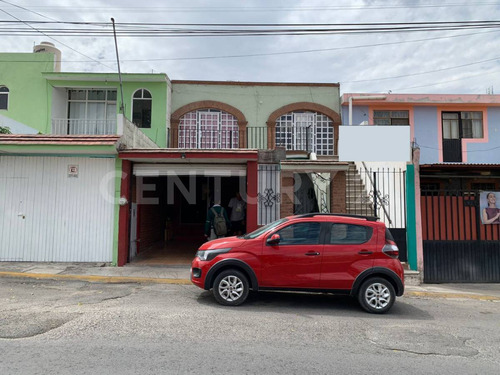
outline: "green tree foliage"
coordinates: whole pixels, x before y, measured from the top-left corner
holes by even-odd
[[[12,133],[9,127],[6,127],[0,126],[0,134],[12,134]]]

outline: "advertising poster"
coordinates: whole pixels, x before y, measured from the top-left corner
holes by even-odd
[[[481,220],[483,224],[500,224],[500,209],[497,205],[497,199],[500,199],[500,192],[480,192],[480,200]]]

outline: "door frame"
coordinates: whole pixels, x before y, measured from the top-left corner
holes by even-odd
[[[463,133],[461,115],[461,111],[453,111],[441,111],[440,117],[441,135],[442,152],[443,162],[462,162],[462,145]],[[444,131],[443,129],[444,123],[443,114],[458,114],[458,139],[453,138],[445,139],[444,136]],[[446,149],[449,149],[448,154]],[[454,153],[458,153],[455,156]]]

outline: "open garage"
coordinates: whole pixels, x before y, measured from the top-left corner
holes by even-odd
[[[199,246],[205,241],[204,230],[207,212],[213,202],[219,201],[227,210],[230,199],[239,193],[247,203],[246,222],[246,231],[256,229],[256,205],[251,198],[256,196],[257,184],[256,151],[204,152],[186,150],[182,152],[174,152],[163,150],[155,153],[127,151],[119,155],[124,161],[124,172],[129,177],[122,180],[122,184],[129,184],[125,190],[129,210],[128,217],[129,227],[120,229],[120,239],[128,237],[126,254],[120,254],[119,258],[127,262],[155,265],[189,265]]]

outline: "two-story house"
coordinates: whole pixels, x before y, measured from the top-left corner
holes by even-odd
[[[145,147],[154,148],[166,144],[166,109],[167,77],[163,74],[123,74],[123,99],[122,101],[118,74],[88,74],[85,80],[82,75],[59,72],[61,54],[48,42],[35,47],[35,53],[3,53],[0,65],[0,86],[3,93],[0,109],[0,126],[10,129],[13,135],[4,135],[0,142],[0,234],[3,239],[0,249],[0,259],[10,261],[58,261],[117,262],[118,226],[122,164],[117,152],[124,147]],[[157,114],[151,116],[151,106],[158,108]],[[145,91],[151,93],[151,98],[144,99]],[[159,128],[151,132],[152,123]],[[133,119],[139,126],[134,125],[129,119]],[[145,127],[144,131],[139,130],[138,126]]]
[[[148,245],[156,253],[174,251],[176,258],[182,259],[184,254],[192,257],[197,247],[203,240],[203,227],[211,201],[219,201],[227,208],[229,200],[239,192],[246,200],[246,232],[284,216],[322,210],[326,212],[345,212],[345,174],[347,163],[338,162],[339,90],[338,84],[178,81],[171,83],[170,107],[169,147],[155,150],[147,149],[127,149],[119,153],[129,171],[132,208],[132,253]],[[167,241],[166,249],[162,242],[165,237]],[[173,237],[172,246],[167,242]]]
[[[212,200],[220,200],[224,206],[239,191],[246,201],[246,230],[250,231],[277,218],[295,213],[346,211],[345,192],[347,163],[338,161],[338,143],[340,119],[339,84],[171,81],[165,74],[122,74],[122,85],[118,74],[98,73],[67,73],[58,71],[60,54],[48,43],[35,54],[3,54],[0,72],[0,125],[10,127],[14,135],[0,137],[0,177],[5,183],[0,186],[2,231],[1,260],[48,261],[102,261],[121,265],[146,252],[174,261],[188,262],[202,240],[206,212]]]
[[[412,165],[415,169],[415,207],[408,206],[408,210],[415,210],[416,224],[416,253],[408,255],[417,261],[418,269],[423,271],[423,280],[427,282],[500,282],[500,220],[494,220],[495,198],[500,190],[500,95],[351,94],[344,94],[342,98],[343,123],[351,126],[362,125],[366,128],[379,127],[388,129],[409,126],[410,140],[412,144]]]

